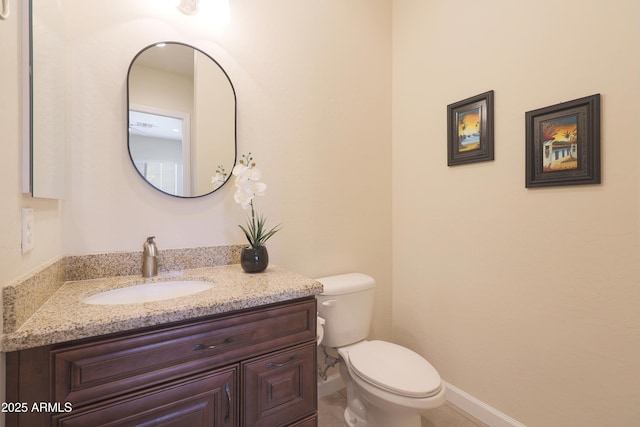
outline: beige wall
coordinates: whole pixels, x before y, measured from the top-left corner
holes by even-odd
[[[253,152],[268,185],[267,196],[256,201],[256,207],[267,215],[272,226],[282,221],[284,228],[268,243],[272,262],[312,277],[359,270],[376,276],[380,283],[374,333],[390,337],[391,219],[391,120],[391,38],[390,3],[386,0],[302,2],[291,0],[258,1],[232,0],[230,25],[215,29],[208,22],[206,6],[192,18],[175,10],[176,1],[129,0],[63,1],[69,33],[69,183],[65,202],[38,201],[20,195],[20,165],[18,17],[14,14],[8,21],[0,21],[1,131],[0,157],[5,160],[0,187],[3,203],[0,214],[0,286],[58,255],[140,250],[146,236],[156,235],[159,249],[240,243],[245,240],[237,224],[243,223],[246,212],[233,202],[233,185],[228,185],[213,195],[193,200],[182,200],[159,193],[142,181],[129,161],[126,140],[126,74],[130,61],[141,48],[163,39],[193,44],[215,58],[229,74],[238,95],[238,153]],[[20,206],[36,208],[36,249],[29,255],[20,255]]]
[[[640,59],[639,4],[634,0],[613,2],[569,0],[463,2],[397,0],[393,2],[393,337],[426,356],[449,382],[530,427],[631,426],[640,421],[640,374],[639,197],[639,152],[635,128],[640,109]],[[524,112],[596,93],[602,93],[602,185],[527,190],[524,186]],[[491,89],[495,91],[495,161],[447,168],[446,105]]]
[[[230,24],[218,29],[210,26],[205,6],[197,16],[182,15],[171,2],[114,0],[94,2],[66,0],[64,4],[69,21],[71,84],[71,182],[65,217],[65,252],[71,254],[140,249],[146,236],[155,235],[159,249],[244,242],[239,225],[248,213],[233,202],[234,185],[227,185],[213,195],[193,200],[181,200],[156,192],[140,179],[129,161],[126,142],[126,74],[130,61],[141,48],[163,39],[193,44],[216,59],[227,72],[238,94],[238,153],[252,152],[268,186],[266,197],[255,200],[256,208],[268,216],[271,226],[281,222],[285,227],[268,244],[272,262],[312,277],[355,270],[368,272],[380,279],[379,319],[373,327],[377,333],[390,336],[391,216],[390,198],[391,108],[391,9],[389,1],[316,2],[312,3],[287,0],[263,2],[232,0]]]

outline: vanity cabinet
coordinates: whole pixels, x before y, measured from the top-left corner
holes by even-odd
[[[316,396],[316,390],[315,351],[316,347],[314,343],[251,360],[242,364],[243,391],[242,396],[242,418],[244,426],[267,427],[285,425],[291,414],[298,418],[309,413],[310,409],[309,401],[305,396]]]
[[[7,353],[7,402],[25,402],[28,410],[6,415],[7,426],[142,426],[152,425],[175,426],[288,426],[309,427],[317,425],[316,350],[316,302],[314,296],[291,301],[173,324],[167,324],[73,342]]]
[[[185,426],[213,426],[217,427],[238,425],[235,408],[235,394],[231,391],[236,389],[237,368],[230,368],[222,371],[199,376],[163,385],[144,392],[105,402],[79,409],[74,408],[70,413],[54,415],[51,425],[65,427],[98,426],[143,426],[156,425],[180,427]]]

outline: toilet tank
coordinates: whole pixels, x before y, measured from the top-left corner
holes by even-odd
[[[324,332],[324,338],[321,344],[328,347],[342,347],[365,339],[369,333],[372,317],[374,298],[375,280],[371,277],[361,273],[349,273],[340,275],[323,277],[315,280],[323,284],[324,289],[322,293],[316,296],[318,303],[318,310],[319,316],[325,319]]]

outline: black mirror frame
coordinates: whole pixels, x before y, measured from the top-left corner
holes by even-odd
[[[135,165],[131,150],[129,134],[130,120],[129,116],[130,106],[130,92],[129,83],[131,70],[137,58],[147,50],[159,44],[171,44],[184,46],[196,50],[206,56],[217,65],[224,74],[227,79],[232,90],[234,101],[234,122],[233,126],[234,132],[234,156],[232,169],[236,165],[238,152],[237,145],[237,97],[234,85],[225,69],[221,66],[219,62],[205,52],[195,47],[185,43],[172,41],[160,41],[147,46],[140,50],[133,58],[128,68],[126,85],[127,89],[126,97],[127,105],[126,113],[127,147],[129,155],[132,165],[140,177],[150,186],[154,189],[164,194],[181,199],[194,199],[204,197],[213,194],[225,185],[229,180],[231,176],[231,169],[224,182],[210,192],[193,196],[183,196],[169,193],[157,187],[149,182]]]

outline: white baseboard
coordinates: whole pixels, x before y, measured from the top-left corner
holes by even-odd
[[[318,379],[318,398],[321,398],[333,393],[345,387],[343,382],[341,379],[339,372],[337,372],[327,377],[327,380]]]
[[[458,407],[470,415],[492,427],[526,427],[525,425],[515,420],[503,413],[493,408],[476,398],[448,383],[444,382],[447,389],[447,400],[452,404]]]
[[[478,420],[492,427],[526,427],[525,425],[479,400],[471,395],[444,381],[447,391],[447,401],[464,411]],[[345,387],[339,373],[334,373],[328,377],[326,381],[318,378],[318,398],[325,397]]]

